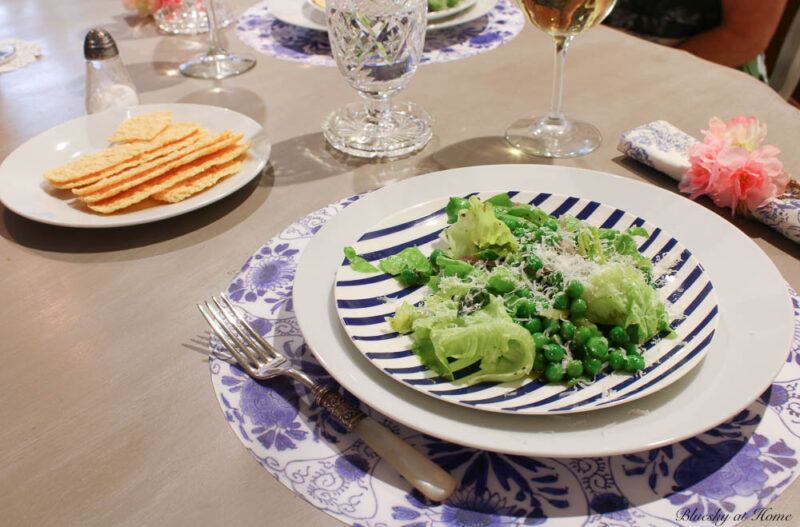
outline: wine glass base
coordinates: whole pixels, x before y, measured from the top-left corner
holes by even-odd
[[[513,146],[526,153],[541,157],[560,158],[577,157],[591,153],[601,144],[602,138],[600,132],[591,123],[568,121],[564,125],[556,126],[547,123],[547,117],[521,119],[513,123],[506,131],[505,138]]]
[[[421,149],[431,140],[433,120],[429,113],[415,103],[406,102],[393,104],[392,110],[386,123],[375,123],[369,117],[365,103],[351,103],[331,113],[322,124],[323,136],[335,149],[353,156],[365,158],[388,157],[401,156]]]
[[[182,64],[179,67],[180,72],[187,77],[203,79],[221,79],[242,74],[254,67],[256,63],[256,59],[246,54],[236,56],[228,54],[216,54],[203,56],[199,59]]]

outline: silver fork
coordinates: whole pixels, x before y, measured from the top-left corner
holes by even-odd
[[[456,485],[454,478],[435,463],[385,427],[348,402],[333,386],[325,385],[315,381],[303,372],[294,368],[288,358],[261,337],[236,310],[223,292],[220,300],[215,297],[197,306],[203,316],[237,363],[254,379],[265,380],[281,375],[287,375],[308,387],[315,396],[319,405],[327,409],[349,429],[355,431],[367,444],[425,496],[434,501],[442,501],[452,494]]]

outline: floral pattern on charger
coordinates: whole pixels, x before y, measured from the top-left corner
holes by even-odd
[[[701,435],[666,447],[619,456],[564,459],[523,457],[476,450],[426,436],[373,413],[375,417],[449,471],[460,481],[457,491],[444,504],[431,503],[414,490],[363,443],[317,404],[304,386],[282,378],[259,384],[225,360],[222,345],[213,337],[209,338],[211,376],[223,413],[240,441],[278,481],[319,509],[348,524],[361,527],[427,527],[555,525],[597,525],[638,527],[683,524],[675,518],[728,518],[728,526],[737,514],[741,520],[759,513],[800,475],[800,300],[790,288],[796,321],[794,341],[785,365],[769,391],[733,418]],[[242,291],[236,303],[264,336],[291,357],[294,364],[322,382],[333,382],[305,346],[291,308],[291,287],[285,287],[285,272],[293,273],[299,254],[322,224],[359,197],[352,197],[312,213],[285,229],[248,260],[230,284],[234,291]],[[715,521],[691,521],[692,525],[712,525]],[[251,272],[262,264],[262,273]]]
[[[315,65],[335,67],[326,32],[296,26],[282,22],[274,17],[265,3],[261,2],[251,7],[242,14],[236,24],[237,35],[244,43],[260,52],[281,59]],[[464,58],[494,49],[514,38],[524,26],[524,15],[510,0],[499,0],[494,8],[486,15],[475,20],[447,28],[427,31],[421,63],[440,63]]]

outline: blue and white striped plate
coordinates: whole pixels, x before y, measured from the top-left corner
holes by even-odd
[[[353,342],[369,361],[392,378],[427,395],[452,403],[486,411],[528,415],[573,413],[599,409],[634,400],[666,387],[687,373],[700,362],[708,349],[717,325],[719,315],[717,296],[707,273],[687,248],[661,228],[623,210],[597,202],[576,197],[542,193],[498,190],[477,193],[483,199],[505,191],[517,202],[531,203],[556,216],[570,214],[595,226],[623,230],[633,226],[643,226],[652,235],[640,244],[639,251],[653,261],[657,286],[671,316],[671,325],[677,335],[675,339],[654,340],[644,349],[646,368],[636,376],[617,373],[600,375],[591,385],[568,388],[559,384],[548,384],[530,378],[508,383],[484,383],[468,387],[442,379],[420,363],[411,350],[412,337],[393,332],[385,317],[392,315],[402,302],[417,303],[430,292],[427,287],[405,288],[389,275],[382,273],[364,274],[352,270],[344,259],[338,270],[334,290],[338,313],[345,330]],[[449,195],[396,212],[365,232],[353,245],[359,255],[374,263],[407,247],[417,245],[427,256],[435,248],[445,248],[438,235],[447,225],[444,211]]]

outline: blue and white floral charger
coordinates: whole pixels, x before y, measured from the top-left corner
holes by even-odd
[[[224,359],[223,349],[215,337],[209,337],[211,379],[226,419],[241,442],[270,474],[310,504],[349,525],[364,527],[404,527],[565,525],[650,527],[665,525],[730,525],[746,519],[772,519],[799,511],[777,511],[768,506],[800,473],[800,299],[790,288],[797,324],[785,365],[769,390],[734,418],[698,436],[658,449],[618,456],[556,459],[516,456],[476,450],[429,437],[373,412],[374,416],[453,474],[459,483],[456,493],[444,503],[429,503],[357,437],[316,404],[305,387],[282,378],[259,384]],[[327,206],[290,225],[250,257],[231,281],[226,292],[260,333],[290,357],[296,366],[322,381],[333,382],[307,348],[294,315],[291,297],[294,273],[301,252],[323,224],[345,207],[358,199],[358,195]]]
[[[270,11],[265,2],[260,2],[245,11],[238,20],[236,26],[237,35],[244,43],[260,52],[280,59],[321,66],[335,66],[326,32],[297,26],[280,21]],[[524,14],[509,0],[498,0],[494,8],[486,15],[477,19],[450,27],[427,32],[421,63],[436,63],[457,60],[492,50],[513,39],[524,28]]]
[[[617,149],[627,156],[667,175],[673,179],[680,181],[683,175],[690,167],[688,149],[699,141],[666,121],[654,121],[629,130],[622,134]],[[782,198],[749,212],[758,220],[771,227],[796,243],[800,243],[800,199]]]

